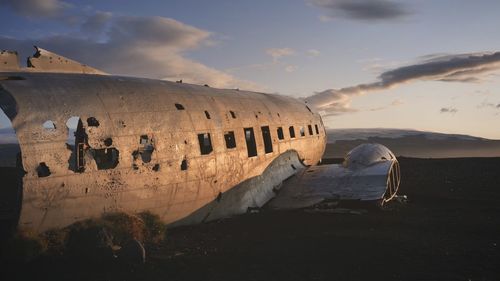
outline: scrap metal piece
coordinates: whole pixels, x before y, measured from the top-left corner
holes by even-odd
[[[396,195],[400,182],[399,162],[390,150],[379,144],[362,144],[348,153],[343,164],[312,166],[304,170],[284,183],[278,195],[267,206],[272,209],[288,209],[309,207],[324,201],[338,198],[344,200],[377,201],[383,204],[391,199]]]

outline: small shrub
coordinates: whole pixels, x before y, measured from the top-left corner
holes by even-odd
[[[145,226],[144,233],[145,241],[151,243],[159,243],[164,239],[166,231],[166,225],[161,221],[159,216],[148,212],[142,212],[137,215],[143,220]]]
[[[1,258],[14,261],[27,262],[43,254],[53,255],[63,255],[67,254],[78,257],[99,262],[104,261],[113,256],[113,251],[119,246],[123,246],[135,239],[142,243],[148,243],[155,244],[160,242],[164,239],[166,231],[166,225],[162,222],[158,216],[149,212],[143,212],[136,215],[132,215],[119,212],[106,214],[99,218],[89,219],[74,223],[64,228],[56,229],[52,229],[40,234],[26,231],[18,233],[5,243],[4,249],[1,254]]]
[[[52,229],[45,232],[39,235],[44,242],[45,240],[45,242],[47,246],[47,253],[51,255],[62,255],[66,248],[66,244],[69,233],[69,229],[67,228],[63,228],[61,229]]]
[[[135,239],[141,242],[144,242],[144,233],[145,225],[143,221],[140,217],[123,213],[111,213],[103,215],[101,219],[104,223],[110,230],[114,238],[113,240],[115,244],[122,245],[130,240]]]
[[[103,262],[113,258],[113,237],[109,230],[109,227],[101,221],[97,220],[86,220],[84,221],[75,223],[67,228],[68,232],[65,251],[68,254],[74,257],[94,262]]]

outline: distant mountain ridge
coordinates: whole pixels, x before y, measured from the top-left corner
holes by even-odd
[[[358,140],[371,138],[375,137],[382,138],[399,138],[407,136],[416,136],[421,135],[428,139],[443,140],[451,138],[455,138],[463,140],[489,140],[484,138],[467,135],[459,134],[450,134],[434,132],[405,129],[376,128],[368,128],[360,129],[357,128],[353,129],[327,129],[328,141],[329,143],[333,143],[338,140]]]
[[[328,142],[324,158],[343,158],[347,152],[358,145],[364,143],[380,143],[386,146],[390,149],[398,156],[425,158],[445,158],[468,157],[500,157],[500,140],[492,140],[474,136],[455,134],[448,134],[405,129],[373,128],[375,129],[327,129]]]
[[[14,131],[13,128],[9,128],[7,127],[5,128],[0,128],[0,144],[8,144],[17,143],[18,141]]]

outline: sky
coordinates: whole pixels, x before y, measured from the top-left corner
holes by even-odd
[[[117,0],[0,0],[0,49],[18,50],[23,59],[33,53],[33,44],[113,74],[175,80],[224,88],[235,88],[287,95],[303,99],[322,114],[325,125],[330,128],[399,128],[471,135],[500,140],[500,13],[500,1],[424,0],[411,1],[383,0],[235,0],[193,1],[145,0],[139,1]]]

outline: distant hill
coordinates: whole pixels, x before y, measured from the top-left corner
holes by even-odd
[[[449,134],[401,129],[375,129],[331,129],[327,130],[328,140],[327,148],[325,152],[324,158],[336,158],[343,157],[350,150],[360,144],[365,143],[379,143],[385,145],[398,156],[402,156],[424,158],[442,158],[465,157],[500,157],[500,140],[493,140],[466,135]]]
[[[15,132],[12,128],[0,128],[0,144],[7,144],[16,143],[18,142]]]

